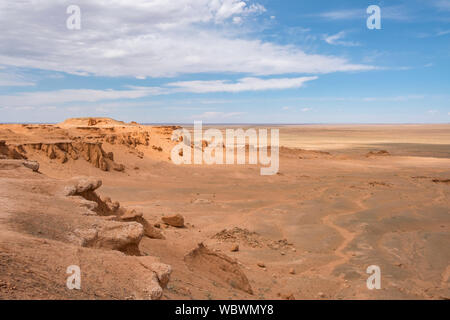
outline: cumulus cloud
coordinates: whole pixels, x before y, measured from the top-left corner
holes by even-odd
[[[142,77],[169,77],[181,74],[210,72],[245,73],[253,75],[273,75],[289,73],[326,73],[344,71],[371,70],[373,66],[352,63],[340,57],[306,53],[297,46],[281,45],[256,39],[244,38],[229,31],[234,22],[239,23],[251,16],[264,13],[265,8],[256,2],[232,0],[113,0],[78,0],[77,4],[81,9],[81,30],[67,30],[66,25],[68,1],[62,0],[46,1],[42,0],[0,1],[0,60],[3,65],[36,68],[80,75]]]
[[[236,15],[246,15],[254,13],[261,13],[266,11],[263,5],[257,4],[251,4],[249,7],[246,2],[239,0],[217,0],[210,2],[210,7],[212,11],[215,16],[215,21],[222,21]]]
[[[317,79],[317,77],[310,77],[271,79],[263,79],[251,77],[241,79],[235,82],[225,81],[226,80],[204,81],[189,81],[168,83],[168,85],[176,88],[180,91],[198,93],[221,92],[235,92],[250,91],[273,90],[300,88],[308,81]]]

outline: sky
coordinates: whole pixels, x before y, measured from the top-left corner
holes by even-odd
[[[343,0],[337,1],[307,0],[71,0],[1,0],[0,8],[0,122],[58,122],[71,117],[111,117],[119,120],[146,123],[192,123],[197,120],[209,123],[450,123],[450,0]],[[373,4],[380,8],[381,29],[369,29],[367,8]],[[79,17],[73,9],[72,4],[80,9]]]

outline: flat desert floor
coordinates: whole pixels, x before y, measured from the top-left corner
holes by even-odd
[[[280,167],[278,175],[261,176],[258,165],[175,165],[169,160],[172,128],[116,123],[81,120],[54,125],[0,125],[0,140],[4,141],[4,160],[0,160],[0,299],[143,299],[150,298],[173,299],[450,299],[450,125],[326,125],[280,126]],[[66,267],[79,264],[82,274],[80,291],[66,288]],[[102,180],[102,186],[82,188],[68,196],[66,187],[83,181],[80,175]],[[381,273],[381,289],[368,290],[366,283],[370,275],[365,271],[372,265],[379,266]],[[136,227],[137,221],[144,221],[145,235],[121,234],[124,225]],[[184,218],[184,227],[177,227],[162,218],[178,214]],[[32,159],[40,163],[39,173],[26,167]],[[88,214],[81,212],[93,202],[103,210],[92,208]],[[170,280],[164,279],[161,269],[170,268]],[[98,155],[93,155],[94,146],[99,146]],[[124,212],[117,213],[119,203]]]

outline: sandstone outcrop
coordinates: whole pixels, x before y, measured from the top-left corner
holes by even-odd
[[[89,126],[121,126],[126,125],[125,122],[112,119],[113,118],[104,118],[98,117],[94,118],[90,117],[85,117],[83,118],[70,118],[58,124],[58,126],[63,127]]]
[[[0,296],[5,298],[4,281],[6,273],[9,282],[14,283],[14,291],[7,291],[8,298],[47,299],[61,298],[74,299],[160,299],[169,281],[172,268],[155,257],[141,255],[138,246],[144,234],[144,226],[140,223],[127,220],[142,218],[141,214],[135,210],[126,210],[119,206],[113,221],[96,213],[100,206],[96,201],[84,197],[98,197],[95,192],[102,184],[101,180],[90,177],[77,177],[64,186],[62,180],[49,178],[42,174],[35,174],[23,168],[27,160],[0,160],[0,203],[6,204],[1,213],[0,269],[5,272],[0,272]],[[82,290],[66,290],[66,267],[74,264],[80,266],[82,273]],[[82,215],[89,211],[93,215]]]
[[[147,131],[138,132],[140,131],[133,131],[128,133],[116,134],[109,134],[104,137],[104,141],[113,144],[118,144],[125,145],[131,147],[135,147],[140,145],[147,146],[149,145],[150,136]]]
[[[144,267],[153,271],[157,276],[159,282],[163,289],[164,288],[166,287],[170,279],[170,276],[172,272],[172,269],[170,265],[164,264],[160,262],[158,258],[150,256],[147,256],[143,257],[139,257],[139,261]]]
[[[8,146],[5,141],[1,140],[0,141],[0,159],[26,159],[26,157],[21,154],[15,150],[15,149]]]
[[[120,208],[120,202],[114,201],[114,202],[108,197],[100,198],[95,191],[102,185],[102,181],[99,179],[91,177],[77,177],[72,179],[70,184],[64,188],[63,195],[74,197],[79,197],[78,201],[80,207],[86,208],[85,215],[97,215],[107,217],[112,221],[131,222],[136,222],[141,225],[143,235],[153,239],[165,239],[165,238],[161,231],[155,227],[143,217],[143,213],[133,209]],[[93,236],[95,239],[96,235]]]
[[[250,294],[254,294],[247,277],[240,268],[236,260],[229,257],[221,253],[215,252],[209,249],[200,243],[197,248],[193,250],[185,256],[184,260],[189,268],[199,273],[208,275],[218,281],[223,281],[227,283],[232,287],[241,290]]]
[[[164,235],[163,234],[159,229],[155,227],[143,217],[141,217],[135,220],[138,222],[142,224],[144,228],[144,232],[145,236],[146,236],[153,239],[165,239]]]
[[[40,166],[38,162],[36,161],[23,160],[13,159],[2,159],[0,158],[1,163],[1,167],[7,169],[17,168],[22,166],[27,168],[30,169],[35,172],[39,172],[39,168]]]
[[[113,170],[118,171],[124,171],[125,167],[121,164],[115,163],[113,153],[104,151],[102,147],[102,143],[96,142],[74,141],[60,141],[62,142],[42,143],[26,143],[17,145],[15,151],[24,157],[26,157],[27,152],[36,151],[42,153],[52,160],[57,160],[61,163],[66,163],[69,159],[76,160],[81,158],[90,163],[94,166],[104,171],[109,171]]]
[[[143,228],[141,224],[133,222],[127,223],[120,223],[113,221],[106,221],[98,226],[88,229],[75,229],[72,240],[79,245],[85,247],[100,248],[120,251],[132,255],[140,255],[138,247],[141,240],[144,234]]]

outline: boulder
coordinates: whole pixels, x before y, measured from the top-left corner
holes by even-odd
[[[251,286],[246,276],[239,266],[236,260],[229,257],[221,253],[213,251],[205,247],[203,243],[200,243],[197,248],[193,250],[185,256],[184,260],[190,269],[197,272],[199,274],[204,274],[211,278],[215,281],[219,281],[227,283],[232,287],[241,290],[250,294],[253,294]]]
[[[164,216],[161,218],[164,223],[171,226],[180,228],[184,227],[184,219],[182,215],[178,214],[174,215],[166,216]]]
[[[100,225],[95,225],[91,228],[81,229],[76,229],[70,238],[72,242],[74,242],[81,246],[85,247],[100,248],[121,251],[131,255],[139,255],[139,251],[138,246],[144,234],[143,226],[141,224],[134,222],[127,223],[111,221],[105,221]]]
[[[87,192],[92,192],[99,188],[102,184],[102,180],[91,177],[77,177],[72,179],[72,184],[65,187],[64,192],[67,196],[71,196],[81,194]]]
[[[158,258],[150,256],[145,256],[143,257],[138,257],[139,262],[147,269],[151,270],[157,275],[158,281],[162,288],[166,287],[170,279],[170,276],[172,272],[172,270],[171,266],[160,262]]]

